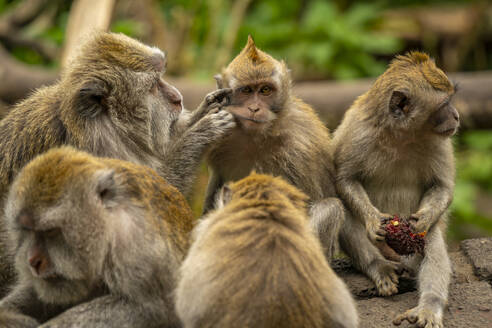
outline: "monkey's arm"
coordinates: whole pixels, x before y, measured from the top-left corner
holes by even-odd
[[[38,321],[41,322],[47,318],[57,314],[57,309],[51,305],[51,307],[44,304],[39,300],[31,286],[19,284],[0,302],[0,327],[36,327],[39,325]]]
[[[209,145],[223,137],[230,129],[234,128],[236,124],[233,115],[226,111],[220,111],[217,107],[210,111],[200,120],[173,141],[166,151],[161,169],[161,175],[165,177],[169,183],[175,186],[186,196],[191,188],[195,173],[202,157]]]
[[[451,181],[446,183],[446,181],[439,180],[431,186],[425,193],[420,203],[418,211],[410,216],[410,221],[416,231],[419,232],[428,231],[440,218],[451,204],[453,197],[453,185]]]
[[[318,201],[312,204],[309,211],[310,217],[310,226],[313,231],[318,237],[324,249],[325,254],[328,260],[330,261],[336,249],[336,245],[338,244],[338,235],[341,227],[345,219],[344,207],[341,201],[337,198],[333,197],[329,197]]]
[[[180,129],[185,130],[193,126],[200,120],[212,109],[220,107],[227,106],[230,102],[230,97],[232,94],[232,89],[222,89],[216,90],[206,95],[205,98],[199,106],[186,117],[184,121],[177,123]]]
[[[389,214],[381,213],[371,202],[367,193],[361,183],[356,178],[342,178],[338,177],[336,182],[337,192],[344,201],[346,205],[351,211],[354,217],[357,217],[365,226],[368,233],[369,237],[372,242],[383,241],[385,237],[385,231],[382,227],[382,219],[391,217]]]
[[[110,327],[119,328],[132,327],[136,328],[140,327],[144,328],[149,327],[166,326],[163,319],[158,319],[160,316],[153,312],[148,310],[148,308],[155,309],[154,304],[137,304],[125,300],[120,297],[113,295],[106,295],[81,304],[71,308],[40,326],[40,328],[67,328],[90,327]]]
[[[210,169],[210,177],[208,182],[204,204],[202,214],[203,215],[214,209],[218,191],[220,190],[224,183],[220,177],[220,175],[212,169]]]

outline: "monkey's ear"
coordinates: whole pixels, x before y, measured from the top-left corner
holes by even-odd
[[[232,196],[232,191],[229,184],[225,184],[221,189],[218,195],[216,204],[216,208],[219,209],[223,207],[231,200]]]
[[[389,110],[392,115],[397,118],[401,118],[405,116],[409,112],[410,108],[410,104],[409,99],[407,92],[403,91],[394,90],[392,93],[389,103]]]
[[[214,75],[214,77],[215,81],[216,79],[216,83],[217,89],[222,89],[224,87],[223,78],[221,74],[218,74]]]
[[[115,198],[116,194],[116,190],[115,173],[113,169],[102,169],[95,172],[96,184],[96,190],[97,196],[102,202],[105,206],[110,206],[111,201]]]
[[[107,87],[105,83],[101,81],[93,81],[89,82],[86,82],[78,91],[76,98],[76,102],[75,107],[79,114],[84,117],[89,118],[93,118],[99,115],[105,108],[105,100],[107,97],[109,92]]]

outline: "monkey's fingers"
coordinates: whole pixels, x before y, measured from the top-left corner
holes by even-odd
[[[224,88],[226,89],[222,89],[216,90],[210,93],[206,96],[205,101],[206,101],[208,106],[214,105],[215,106],[225,106],[229,104],[230,102],[230,98],[233,92],[233,90],[229,88]]]
[[[393,324],[398,326],[399,325],[405,320],[412,324],[417,322],[417,316],[410,312],[411,310],[405,312],[404,313],[399,315],[393,320]]]

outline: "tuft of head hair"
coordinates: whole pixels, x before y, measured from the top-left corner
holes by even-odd
[[[258,174],[256,172],[252,172],[249,176],[230,185],[230,187],[232,194],[231,200],[251,200],[261,202],[267,200],[279,200],[287,198],[291,202],[293,206],[301,210],[305,209],[308,196],[290,184],[280,177],[274,177],[270,175]]]
[[[115,65],[125,69],[130,69],[137,72],[154,71],[161,71],[164,69],[166,60],[163,52],[156,48],[149,47],[140,42],[120,33],[115,33],[99,31],[90,34],[78,51],[72,62],[73,64],[78,63],[77,67],[83,67],[88,65],[92,67],[97,66]]]
[[[434,60],[424,53],[416,51],[411,51],[403,55],[398,55],[392,61],[390,65],[390,70],[399,69],[417,69],[421,73],[424,78],[434,89],[450,93],[454,93],[454,87],[442,70],[437,67]]]
[[[240,83],[249,83],[253,81],[260,81],[264,79],[270,79],[277,74],[287,77],[282,79],[290,81],[288,70],[284,62],[276,60],[271,56],[257,48],[251,35],[249,35],[246,45],[242,50],[230,63],[223,71],[223,76],[228,80],[236,80]]]

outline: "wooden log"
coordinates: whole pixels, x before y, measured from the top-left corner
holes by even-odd
[[[311,82],[299,82],[294,84],[294,93],[315,108],[320,116],[330,129],[334,129],[340,122],[345,112],[357,97],[367,91],[375,79],[362,79],[350,82],[321,81]],[[492,129],[492,71],[479,72],[450,74],[450,78],[459,84],[459,90],[454,99],[454,105],[460,113],[462,128],[467,129]],[[186,107],[192,109],[196,107],[207,93],[215,89],[214,83],[201,83],[180,79],[173,80],[168,80],[175,85],[183,94]]]

